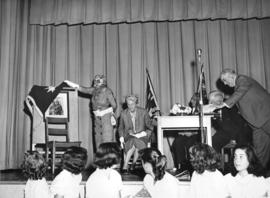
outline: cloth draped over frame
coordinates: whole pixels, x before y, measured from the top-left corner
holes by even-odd
[[[27,96],[25,101],[25,105],[24,109],[32,114],[33,109],[32,108],[32,107],[36,108],[36,109],[40,115],[40,116],[44,116],[45,113],[48,108],[52,102],[57,96],[64,87],[70,87],[64,82],[61,83],[61,84],[55,87],[49,86],[44,86],[34,85]]]
[[[70,87],[64,82],[61,83],[55,87],[51,86],[45,86],[33,85],[24,102],[24,112],[29,116],[32,121],[32,128],[30,133],[32,133],[31,135],[32,143],[37,142],[41,143],[45,141],[45,136],[42,132],[38,135],[33,135],[35,134],[39,131],[45,130],[44,129],[44,122],[43,122],[45,114],[50,105],[64,87]]]

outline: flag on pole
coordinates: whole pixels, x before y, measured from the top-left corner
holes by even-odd
[[[160,116],[160,110],[156,97],[153,87],[152,82],[148,71],[146,68],[147,77],[146,94],[146,101],[145,108],[148,112],[150,117],[153,117],[157,111]]]

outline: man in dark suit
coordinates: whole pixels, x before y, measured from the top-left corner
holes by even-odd
[[[224,84],[234,88],[234,92],[219,108],[225,106],[229,108],[236,104],[242,117],[249,123],[253,130],[253,143],[258,156],[262,164],[266,167],[270,157],[270,94],[256,81],[248,76],[236,74],[234,70],[226,69],[221,72],[220,77],[221,80]]]
[[[127,172],[128,167],[128,163],[133,155],[133,163],[130,169],[134,169],[134,166],[139,156],[139,150],[145,148],[150,139],[153,128],[152,122],[147,111],[141,107],[137,106],[138,100],[137,96],[133,95],[126,96],[126,101],[128,108],[122,111],[120,117],[119,126],[118,130],[121,144],[124,144],[125,155],[126,154],[123,167],[123,172]]]
[[[221,148],[227,144],[232,140],[234,140],[239,144],[248,144],[252,143],[252,131],[248,124],[241,116],[238,112],[236,105],[235,105],[231,108],[225,108],[219,109],[221,116],[221,118],[213,118],[212,123],[212,131],[214,131],[212,138],[212,142],[213,146],[216,150],[216,151],[221,152]],[[223,103],[224,99],[224,95],[222,92],[218,91],[211,91],[209,95],[209,104],[220,105]]]

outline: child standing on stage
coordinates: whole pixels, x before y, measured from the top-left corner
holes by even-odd
[[[44,159],[41,154],[40,154],[36,151],[33,152],[25,153],[24,160],[21,166],[22,170],[24,174],[28,179],[25,188],[24,194],[24,198],[38,198],[36,197],[43,198],[49,198],[50,194],[49,187],[44,176],[45,176],[47,168],[47,166]]]
[[[82,197],[80,194],[80,184],[82,180],[82,176],[81,172],[84,170],[87,160],[87,151],[85,148],[79,147],[71,147],[67,149],[67,151],[63,154],[62,161],[62,169],[63,169],[55,178],[52,182],[51,187],[51,191],[54,198],[77,198]]]

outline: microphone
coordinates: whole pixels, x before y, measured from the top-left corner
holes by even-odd
[[[202,49],[198,49],[196,50],[198,58],[200,59],[202,54]]]
[[[223,119],[222,110],[223,109],[219,109],[219,113],[220,119],[221,121]]]

